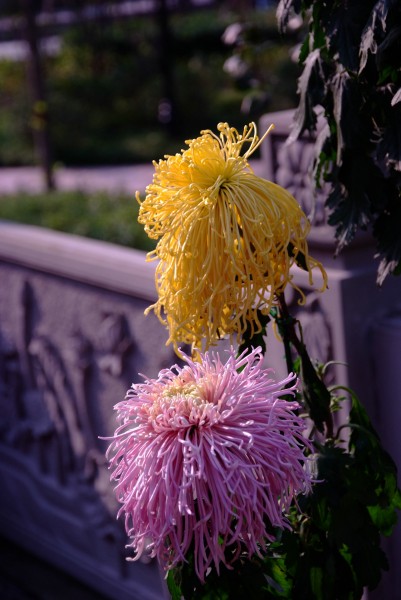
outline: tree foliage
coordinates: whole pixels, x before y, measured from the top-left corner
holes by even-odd
[[[322,178],[332,185],[327,201],[329,223],[335,227],[339,251],[352,240],[358,230],[370,229],[375,239],[380,260],[377,279],[380,285],[389,273],[398,274],[401,270],[401,123],[401,4],[395,0],[336,0],[329,2],[322,0],[280,0],[277,13],[280,30],[284,31],[293,13],[301,15],[308,26],[308,32],[301,47],[300,61],[304,68],[298,84],[299,102],[291,137],[295,139],[306,130],[316,132],[318,111],[322,109],[325,124],[318,137],[315,171],[318,185]]]

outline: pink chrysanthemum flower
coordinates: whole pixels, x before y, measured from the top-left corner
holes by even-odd
[[[260,348],[236,358],[233,348],[225,365],[215,353],[203,353],[197,363],[184,354],[185,365],[162,370],[157,378],[133,385],[123,402],[115,405],[120,423],[108,451],[111,456],[112,478],[117,481],[116,494],[122,506],[118,514],[125,513],[126,527],[136,559],[146,550],[168,570],[186,559],[189,549],[193,549],[197,576],[203,581],[209,568],[213,563],[218,572],[221,562],[229,567],[241,550],[259,554],[271,537],[266,529],[270,526],[289,527],[285,515],[296,493],[311,491],[311,477],[305,466],[304,448],[309,443],[303,438],[304,420],[295,414],[298,404],[281,397],[295,392],[296,384],[293,374],[280,382],[272,381],[269,370],[262,368]]]

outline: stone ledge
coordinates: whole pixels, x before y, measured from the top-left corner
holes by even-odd
[[[156,291],[154,282],[156,262],[146,262],[146,252],[122,247],[113,244],[55,231],[39,227],[0,220],[0,260],[73,279],[121,293],[133,295],[149,301],[156,300]]]

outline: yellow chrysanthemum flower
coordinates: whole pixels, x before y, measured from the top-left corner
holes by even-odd
[[[156,274],[158,301],[146,310],[153,310],[170,331],[167,343],[190,343],[197,348],[206,348],[225,335],[239,340],[250,322],[256,330],[260,329],[258,310],[267,314],[288,283],[295,288],[290,271],[298,255],[303,256],[312,285],[312,269],[317,267],[323,276],[323,290],[326,286],[326,275],[322,265],[309,256],[306,239],[310,225],[304,213],[292,195],[280,186],[255,175],[248,163],[248,158],[260,143],[254,122],[245,127],[242,135],[225,123],[219,123],[219,136],[208,130],[201,132],[201,137],[186,142],[189,148],[154,164],[155,170],[153,181],[146,189],[146,198],[140,203],[139,222],[143,224],[149,237],[159,239],[156,249],[148,255],[148,260],[159,259]],[[241,157],[241,149],[246,142],[250,146]],[[305,299],[300,289],[301,301]]]

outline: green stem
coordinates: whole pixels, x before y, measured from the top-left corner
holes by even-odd
[[[277,324],[283,341],[287,366],[289,372],[293,372],[293,362],[291,354],[291,344],[298,354],[301,361],[305,401],[307,402],[310,415],[316,426],[319,431],[323,431],[323,426],[326,425],[326,434],[329,439],[333,436],[333,422],[330,410],[330,404],[331,396],[329,391],[321,379],[319,378],[310,358],[305,345],[300,337],[298,337],[295,326],[297,322],[295,318],[291,316],[283,293],[277,298],[279,310],[276,318]]]

